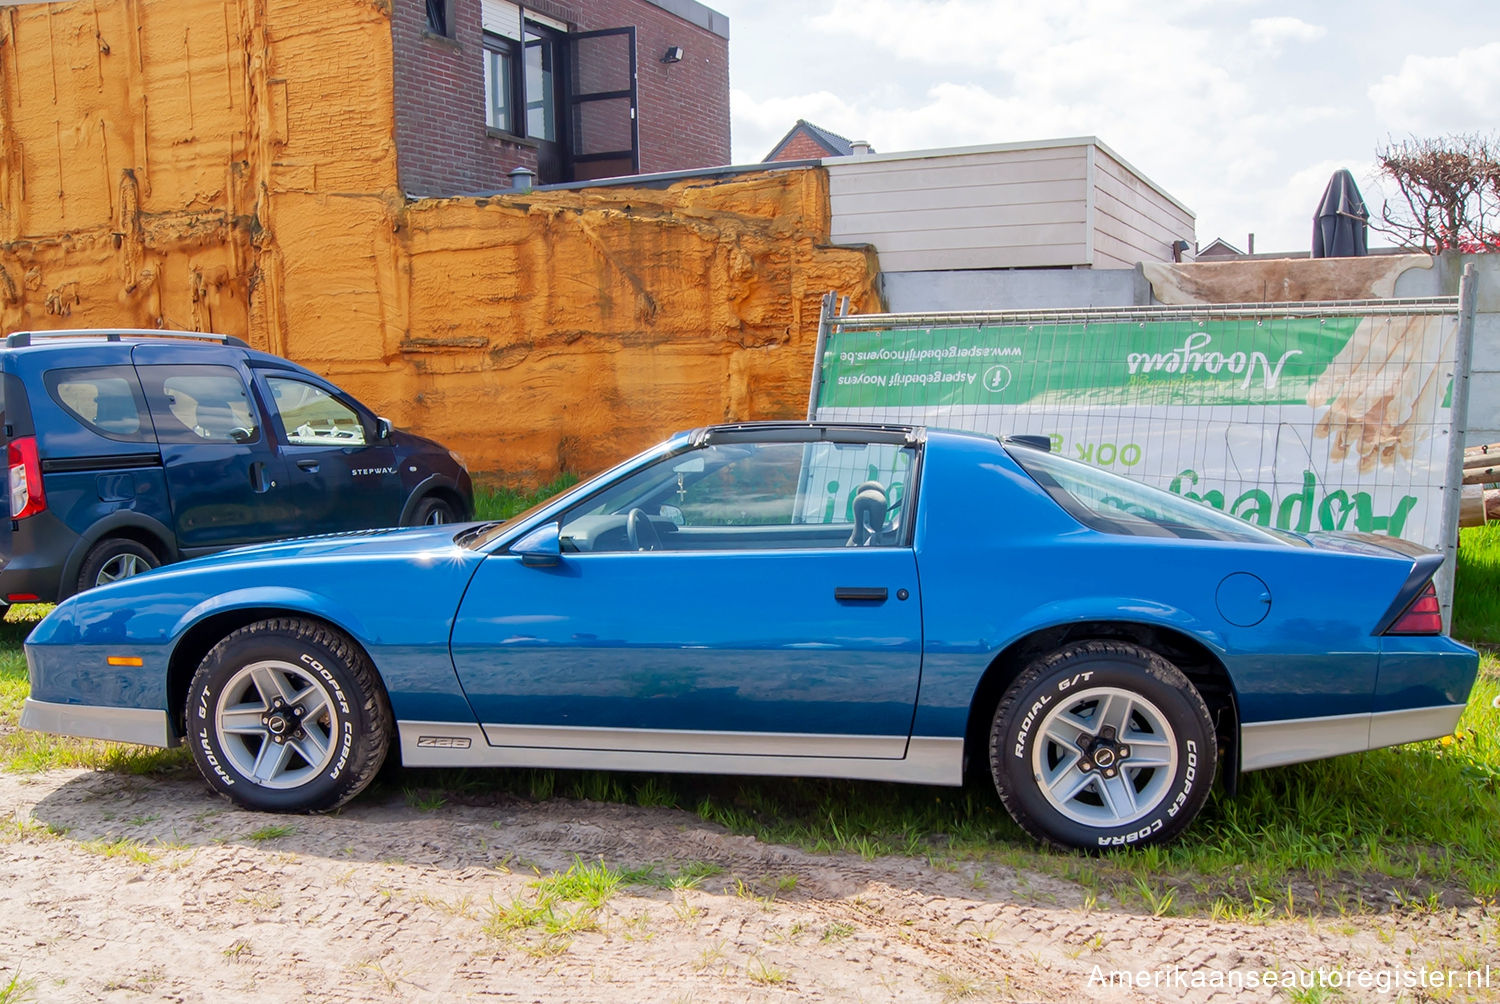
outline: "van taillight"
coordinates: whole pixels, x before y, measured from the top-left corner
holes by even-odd
[[[1441,611],[1434,584],[1430,580],[1425,587],[1385,633],[1389,635],[1434,635],[1441,634],[1443,629]]]
[[[8,446],[10,509],[12,519],[22,519],[43,511],[46,506],[35,437],[23,437],[11,441]]]

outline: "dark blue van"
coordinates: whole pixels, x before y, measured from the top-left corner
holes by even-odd
[[[306,369],[228,336],[168,331],[82,330],[14,333],[0,350],[0,435],[9,467],[10,521],[0,521],[0,599],[5,603],[50,601],[166,563],[255,542],[310,534],[471,519],[473,484],[459,457],[431,440],[398,431],[335,386]]]

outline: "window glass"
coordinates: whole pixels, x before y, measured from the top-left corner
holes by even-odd
[[[790,442],[730,443],[712,445],[668,458],[613,485],[570,512],[562,519],[561,536],[565,551],[796,549],[856,546],[903,546],[909,521],[902,515],[914,464],[914,449],[894,444],[849,444]]]
[[[445,37],[449,36],[447,0],[426,0],[426,30],[434,34]]]
[[[144,416],[145,406],[133,368],[124,366],[54,370],[47,374],[46,383],[53,399],[75,418],[96,432],[112,439],[127,441],[147,441],[155,437]]]
[[[1087,526],[1103,532],[1139,536],[1164,536],[1282,544],[1284,539],[1206,505],[1038,449],[1016,448],[1009,450],[1013,459],[1070,514]]]
[[[513,116],[514,101],[513,88],[514,55],[510,42],[495,35],[485,34],[484,77],[487,127],[514,133]]]
[[[556,46],[552,38],[528,28],[526,32],[525,57],[525,88],[528,137],[546,141],[557,141],[555,101],[555,68]]]
[[[271,392],[273,408],[280,418],[288,443],[295,445],[343,446],[366,446],[366,432],[359,416],[353,409],[322,388],[300,380],[267,376],[266,383]]]
[[[157,437],[163,443],[251,443],[260,440],[258,414],[238,370],[231,367],[212,365],[149,365],[137,367],[150,406]]]

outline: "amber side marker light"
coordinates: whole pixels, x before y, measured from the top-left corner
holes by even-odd
[[[143,659],[140,657],[128,656],[109,656],[106,663],[111,666],[121,666],[138,667],[143,666]]]

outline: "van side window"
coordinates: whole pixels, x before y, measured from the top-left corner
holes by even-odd
[[[97,434],[119,441],[140,442],[153,440],[154,434],[145,417],[145,403],[133,368],[129,366],[57,369],[46,373],[45,382],[50,395],[67,413]]]
[[[246,444],[259,441],[260,433],[257,414],[241,375],[231,367],[205,365],[147,366],[140,369],[150,395],[160,441],[175,443],[227,443]]]
[[[287,442],[292,445],[309,446],[366,446],[365,429],[356,412],[324,389],[304,381],[267,375],[266,384],[271,392],[273,408],[281,420]]]

